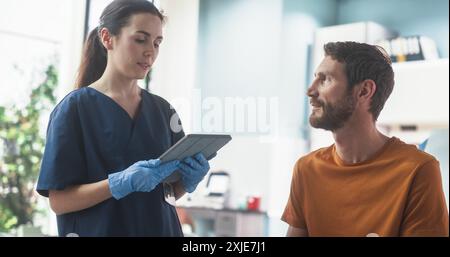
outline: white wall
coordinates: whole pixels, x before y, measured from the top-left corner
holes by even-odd
[[[58,94],[58,100],[62,99],[66,94],[74,89],[77,72],[80,63],[84,41],[83,41],[85,10],[85,1],[70,0],[64,4],[60,11],[64,15],[64,19],[60,20],[64,28],[61,32],[62,46],[59,83]]]
[[[63,2],[54,0],[34,1],[19,0],[17,1],[3,1],[0,2],[0,75],[0,104],[4,105],[15,104],[20,106],[26,104],[30,88],[37,86],[48,64],[55,60],[55,56],[59,55],[62,41],[61,36],[64,28],[62,23],[52,23],[56,20],[61,21],[64,17],[62,13],[46,11],[52,8],[59,9],[63,8]]]
[[[198,22],[199,0],[160,0],[160,7],[164,12],[167,17],[167,22],[164,26],[163,31],[163,35],[164,39],[161,45],[159,56],[155,64],[152,73],[152,80],[150,84],[150,91],[165,98],[174,106],[179,114],[186,132],[192,131],[191,121],[192,117],[191,114],[193,103],[193,91],[195,84],[196,65],[198,28]]]
[[[222,169],[231,173],[232,195],[231,203],[236,206],[244,195],[251,194],[258,194],[262,196],[262,210],[269,212],[268,236],[284,236],[287,225],[280,221],[289,193],[292,170],[296,160],[307,152],[308,146],[307,138],[308,126],[306,117],[307,107],[305,94],[310,73],[308,60],[310,53],[314,32],[317,27],[334,22],[336,1],[332,0],[308,1],[255,0],[239,1],[200,1],[200,16],[196,86],[201,89],[202,99],[214,97],[223,102],[226,97],[246,99],[261,97],[267,100],[274,98],[277,102],[275,122],[276,126],[268,133],[259,131],[253,132],[248,130],[232,133],[233,139],[211,163],[214,169]],[[270,141],[260,138],[268,135],[272,136]],[[202,110],[204,115],[209,110]],[[224,129],[224,133],[230,132]]]
[[[248,1],[201,1],[200,21],[199,54],[197,76],[197,84],[201,90],[202,98],[215,97],[224,103],[226,98],[255,99],[260,96],[268,102],[270,97],[275,97],[279,104],[284,100],[280,98],[280,64],[282,9],[282,2],[270,0],[259,1],[252,0]],[[267,134],[247,130],[237,131],[236,126],[232,132],[233,140],[219,154],[211,163],[214,169],[222,169],[231,173],[231,203],[236,206],[241,199],[247,195],[257,194],[262,197],[262,210],[270,209],[270,197],[272,190],[271,176],[274,158],[274,149],[279,141],[262,142],[260,136]],[[290,173],[290,169],[286,170],[277,169],[276,172],[281,175]],[[277,120],[281,115],[277,112]],[[277,131],[270,131],[273,135]],[[228,133],[224,128],[222,132]]]

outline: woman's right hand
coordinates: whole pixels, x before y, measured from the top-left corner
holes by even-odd
[[[122,171],[110,174],[108,177],[109,187],[113,197],[118,200],[133,192],[150,192],[162,181],[178,168],[179,162],[177,160],[161,164],[159,158],[146,161],[139,161]]]

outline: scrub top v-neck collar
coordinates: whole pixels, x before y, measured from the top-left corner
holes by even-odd
[[[119,104],[113,99],[109,96],[92,87],[85,87],[85,88],[93,91],[98,95],[99,95],[104,98],[107,98],[107,101],[111,103],[111,105],[115,106],[115,108],[120,110],[120,111],[127,119],[131,125],[133,129],[138,120],[141,115],[144,101],[143,93],[143,89],[140,89],[140,93],[139,93],[141,98],[139,102],[137,110],[134,116],[135,117],[131,117],[127,111]]]

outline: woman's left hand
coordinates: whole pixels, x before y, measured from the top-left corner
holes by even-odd
[[[210,167],[208,162],[201,152],[194,156],[194,158],[190,157],[185,158],[182,162],[180,162],[178,166],[180,170],[179,170],[182,175],[181,181],[184,188],[186,192],[191,193],[195,190],[197,186],[202,180],[207,173],[209,171]]]

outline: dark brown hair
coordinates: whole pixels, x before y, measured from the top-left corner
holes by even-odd
[[[100,40],[99,33],[102,28],[107,28],[112,35],[119,35],[123,27],[127,25],[131,16],[140,13],[149,13],[155,15],[164,21],[164,17],[160,11],[153,5],[153,3],[146,0],[113,0],[103,11],[101,15],[99,25],[91,31],[85,43],[76,81],[75,88],[81,88],[87,86],[98,80],[101,77],[105,70],[107,62],[107,52]]]
[[[344,66],[348,82],[348,89],[351,90],[359,83],[367,79],[373,80],[376,85],[376,91],[372,98],[369,110],[372,113],[374,121],[376,121],[386,101],[392,92],[394,84],[394,73],[391,65],[392,63],[390,58],[382,47],[363,43],[351,42],[331,42],[324,45],[325,55],[330,57],[339,62],[344,64]]]

